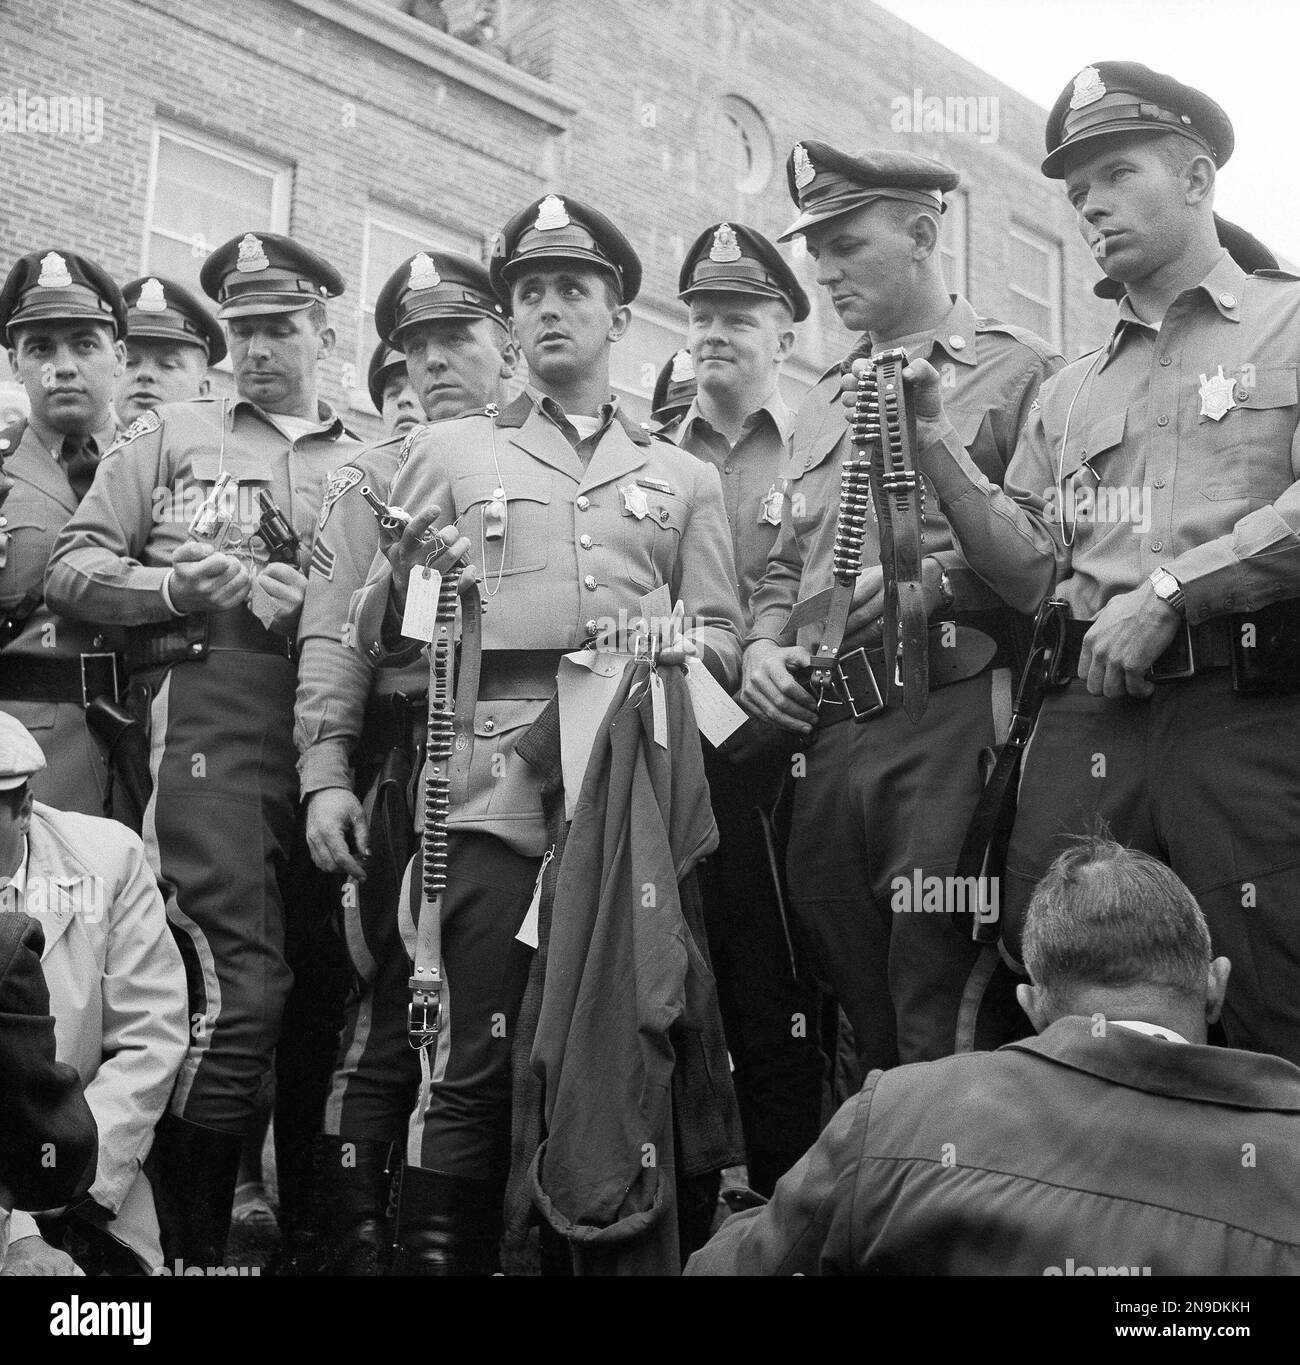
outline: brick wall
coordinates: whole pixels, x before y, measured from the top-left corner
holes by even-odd
[[[1109,311],[1088,292],[1094,273],[1058,188],[1038,175],[1044,112],[866,0],[546,0],[506,0],[494,56],[423,33],[388,0],[212,6],[197,0],[12,0],[5,5],[6,93],[89,95],[103,99],[103,139],[0,132],[0,165],[9,233],[0,268],[33,247],[57,242],[92,256],[125,280],[141,270],[153,130],[160,119],[292,166],[290,232],[337,264],[350,290],[334,307],[340,348],[324,369],[325,396],[346,407],[343,366],[365,348],[358,303],[364,215],[373,202],[473,239],[491,234],[522,203],[552,187],[596,203],[624,226],[646,262],[645,303],[671,319],[685,316],[674,296],[682,250],[706,222],[730,216],[774,235],[792,218],[782,164],[792,142],[807,135],[844,147],[905,142],[956,164],[969,192],[969,293],[979,309],[1007,313],[1008,227],[1014,218],[1063,243],[1066,350],[1076,354],[1106,334]],[[892,100],[919,88],[925,95],[997,97],[999,116],[996,142],[965,132],[903,134],[891,128]],[[727,94],[747,100],[768,127],[775,155],[769,184],[742,194],[723,158],[717,100]],[[820,307],[800,350],[808,368],[842,353],[847,338],[813,286]],[[538,77],[571,107],[537,111]],[[352,14],[361,25],[378,23],[397,47],[335,20]],[[452,0],[447,11],[460,23],[474,5]],[[373,418],[354,412],[354,425],[374,432]]]

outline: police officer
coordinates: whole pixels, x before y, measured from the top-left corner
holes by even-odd
[[[368,367],[368,391],[372,402],[382,417],[386,431],[390,437],[404,437],[412,427],[420,424],[423,416],[418,397],[407,376],[405,358],[401,351],[394,349],[382,340],[372,354]]]
[[[319,519],[299,637],[300,665],[295,720],[309,846],[319,869],[355,879],[343,890],[343,920],[352,968],[362,988],[349,999],[319,1145],[319,1171],[329,1222],[334,1271],[374,1274],[387,1250],[384,1224],[390,1147],[400,1145],[419,1082],[419,1059],[408,1043],[406,1010],[411,963],[396,927],[399,880],[411,853],[413,818],[407,799],[413,759],[425,733],[427,666],[421,657],[404,668],[379,669],[348,643],[347,614],[353,593],[362,587],[380,544],[379,524],[361,489],[386,501],[406,434],[400,430],[331,474]],[[454,253],[425,250],[400,264],[378,295],[374,321],[383,338],[376,352],[399,358],[386,392],[420,396],[421,414],[433,423],[504,402],[504,385],[517,363],[507,319],[483,265]]]
[[[768,1198],[778,1179],[812,1144],[819,1131],[822,1061],[815,1036],[819,997],[806,963],[800,973],[782,885],[789,802],[776,811],[788,762],[785,750],[723,754],[705,745],[704,760],[721,844],[700,871],[706,926],[744,1130],[749,1185]],[[690,309],[686,363],[677,365],[680,388],[689,370],[699,391],[663,434],[717,469],[721,477],[743,609],[764,572],[780,521],[786,447],[795,417],[778,390],[779,373],[795,342],[794,325],[808,316],[809,299],[776,247],[752,228],[722,222],[704,229],[686,254],[679,277],[680,296]]]
[[[697,386],[689,349],[683,348],[673,354],[664,364],[657,375],[651,401],[651,422],[667,424],[684,414],[696,396]]]
[[[334,345],[324,301],[343,292],[343,280],[326,260],[289,238],[248,232],[230,240],[209,256],[199,278],[228,328],[239,398],[180,403],[141,415],[107,460],[96,488],[62,535],[51,561],[49,600],[70,615],[113,619],[126,625],[132,704],[147,712],[152,729],[154,795],[144,827],[190,979],[191,1043],[156,1150],[167,1251],[194,1264],[219,1264],[228,1228],[239,1147],[275,1044],[290,978],[284,956],[282,874],[293,834],[295,794],[292,712],[296,674],[293,643],[306,582],[298,564],[269,562],[259,531],[259,491],[269,495],[301,542],[299,562],[305,566],[328,472],[360,446],[317,393],[317,366]],[[188,534],[194,512],[207,499],[218,516],[201,542]],[[221,498],[208,498],[222,474],[233,480]]]
[[[751,598],[753,616],[740,701],[757,717],[808,735],[805,775],[796,779],[788,869],[791,892],[823,975],[852,1023],[862,1068],[931,1059],[973,1044],[957,1032],[969,986],[971,1006],[979,1001],[997,958],[972,942],[973,907],[944,897],[941,914],[925,909],[914,889],[947,885],[980,789],[980,752],[998,739],[998,720],[1010,711],[1010,628],[1000,600],[966,567],[949,528],[928,500],[924,536],[923,585],[937,682],[921,723],[914,725],[901,708],[875,705],[886,672],[880,636],[883,573],[876,522],[868,517],[862,564],[840,662],[851,672],[854,705],[816,705],[793,671],[808,666],[821,626],[805,622],[791,644],[786,623],[794,605],[830,586],[842,459],[851,449],[837,366],[804,398],[793,434],[781,526],[764,577]],[[878,150],[852,156],[811,140],[795,146],[787,163],[788,186],[801,214],[783,236],[801,233],[844,325],[865,335],[854,355],[901,346],[941,369],[963,442],[990,479],[1000,483],[1019,430],[1044,378],[1061,363],[1049,345],[1024,329],[980,317],[966,299],[949,294],[943,279],[938,240],[944,194],[959,183],[953,168],[912,153]],[[1015,1014],[1009,981],[999,1001]]]
[[[116,387],[115,407],[124,426],[163,403],[186,401],[207,396],[211,388],[206,369],[227,357],[227,346],[219,323],[191,292],[169,278],[150,276],[133,280],[122,288],[127,308],[126,363]]]
[[[728,685],[737,678],[739,610],[720,485],[716,471],[623,417],[610,393],[609,348],[626,333],[641,278],[641,262],[621,232],[596,210],[552,193],[515,215],[499,236],[490,270],[530,370],[530,386],[510,407],[435,426],[415,439],[393,485],[392,499],[417,514],[386,563],[379,559],[354,609],[357,642],[378,662],[409,659],[419,645],[399,636],[409,569],[431,557],[439,570],[466,553],[482,580],[484,654],[467,793],[449,821],[449,873],[440,932],[444,979],[453,1002],[435,1051],[421,1050],[421,1093],[412,1118],[398,1209],[398,1270],[420,1273],[482,1273],[494,1264],[508,1149],[511,1033],[528,972],[529,951],[516,937],[538,877],[545,841],[538,776],[515,752],[517,742],[554,693],[558,656],[591,639],[660,584],[682,601],[695,627],[666,646],[660,662],[681,662],[690,648]],[[421,540],[434,526],[454,527],[434,545]]]
[[[0,323],[9,345],[9,363],[27,391],[31,415],[0,432],[0,466],[13,487],[0,501],[0,707],[16,716],[39,742],[48,765],[32,779],[37,798],[63,809],[104,816],[110,776],[101,748],[86,726],[85,707],[99,694],[117,700],[116,636],[104,629],[112,617],[89,621],[63,619],[43,598],[45,566],[57,536],[82,499],[117,431],[111,404],[114,380],[124,365],[125,304],[115,283],[96,263],[64,250],[42,250],[25,255],[13,266],[0,289]]]
[[[1078,72],[1048,116],[1044,173],[1062,184],[1093,257],[1123,292],[1114,331],[1105,347],[1072,363],[1043,389],[1001,490],[989,484],[961,451],[932,376],[917,366],[917,406],[928,433],[925,465],[974,567],[1026,611],[1053,590],[1073,613],[1059,672],[1068,683],[1046,698],[1025,764],[1007,871],[1012,950],[1028,893],[1069,835],[1104,817],[1120,841],[1162,857],[1187,883],[1206,913],[1216,949],[1236,964],[1222,1019],[1229,1044],[1300,1060],[1300,867],[1294,853],[1300,817],[1300,765],[1293,742],[1300,663],[1294,648],[1300,580],[1300,509],[1295,464],[1300,406],[1294,362],[1300,340],[1300,280],[1276,270],[1247,274],[1220,243],[1212,210],[1217,172],[1233,152],[1233,129],[1225,112],[1205,94],[1135,62],[1099,62]]]

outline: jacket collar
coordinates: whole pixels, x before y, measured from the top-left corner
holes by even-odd
[[[347,428],[331,405],[321,400],[318,404],[317,423],[318,429],[306,431],[305,436],[318,437],[337,440],[341,437],[358,438]],[[248,399],[237,396],[230,405],[231,421],[232,426],[235,412],[242,408],[247,410],[279,432],[273,416]]]
[[[789,442],[794,423],[794,412],[781,394],[779,387],[774,387],[772,393],[749,420],[766,415],[776,430],[783,445]],[[685,414],[675,423],[666,424],[653,434],[664,434],[667,430],[674,433],[666,439],[674,439],[679,445],[688,437],[695,422],[702,421],[712,427],[699,405],[697,396],[691,403]]]
[[[497,428],[516,429],[519,433],[511,438],[512,444],[575,480],[583,491],[621,477],[645,463],[644,448],[651,444],[651,435],[622,413],[615,398],[612,402],[611,416],[585,470],[575,450],[544,406],[554,402],[529,387],[494,418]]]
[[[1300,1113],[1300,1069],[1279,1057],[1205,1045],[1172,1043],[1123,1028],[1106,1028],[1097,1037],[1092,1019],[1075,1016],[1058,1019],[1042,1035],[1007,1045],[1011,1048],[1035,1053],[1050,1061],[1139,1091],[1242,1109]]]
[[[105,900],[107,893],[103,878],[95,876],[76,850],[59,832],[50,818],[58,813],[37,801],[28,834],[27,876],[23,909],[41,925],[45,938],[42,960],[46,958],[55,944],[79,915],[85,916],[89,924],[110,912]]]

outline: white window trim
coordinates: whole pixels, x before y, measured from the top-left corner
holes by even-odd
[[[1043,298],[1018,285],[1008,276],[1007,285],[1010,292],[1038,306],[1048,308],[1052,335],[1046,339],[1059,351],[1063,351],[1063,301],[1061,276],[1063,255],[1059,240],[1044,236],[1014,221],[1007,229],[1011,238],[1029,247],[1043,251],[1048,261],[1048,279],[1049,297]]]
[[[942,216],[954,215],[950,221],[956,229],[959,225],[960,231],[953,231],[954,277],[945,281],[950,291],[965,297],[969,297],[969,194],[962,190],[957,190],[947,196],[947,212]]]

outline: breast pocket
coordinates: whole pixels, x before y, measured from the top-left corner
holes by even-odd
[[[1296,366],[1253,370],[1238,377],[1232,396],[1235,405],[1218,422],[1203,416],[1198,421],[1195,438],[1204,444],[1204,461],[1208,472],[1199,489],[1204,497],[1213,500],[1273,501],[1293,483],[1290,450],[1298,422],[1298,394]]]
[[[639,517],[623,506],[619,522],[626,569],[632,585],[647,591],[670,580],[679,555],[681,541],[690,515],[687,500],[677,494],[645,489],[646,514]]]
[[[495,475],[473,474],[454,478],[453,485],[458,527],[471,543],[470,558],[490,580],[541,569],[547,566],[550,536],[549,515],[551,484],[549,477],[512,475],[499,482]]]
[[[188,527],[208,497],[219,477],[225,473],[232,481],[220,510],[233,519],[232,530],[228,533],[224,549],[248,547],[262,514],[256,495],[270,486],[269,472],[258,463],[236,453],[227,454],[224,459],[216,453],[194,455],[191,460],[192,483],[172,490],[173,504]]]
[[[1047,509],[1065,528],[1067,535],[1100,520],[1110,520],[1109,509],[1118,503],[1121,488],[1128,497],[1129,471],[1123,467],[1117,451],[1124,439],[1127,413],[1122,410],[1099,419],[1077,433],[1072,429],[1059,458],[1059,474],[1054,488],[1043,491]]]

